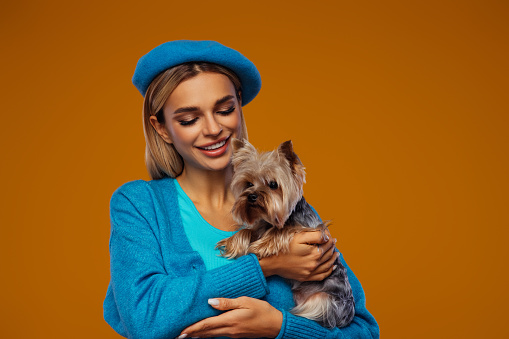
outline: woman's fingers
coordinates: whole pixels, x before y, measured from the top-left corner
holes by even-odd
[[[339,257],[340,253],[338,252],[334,252],[330,258],[326,261],[319,265],[315,271],[312,273],[321,273],[328,270],[336,263]]]
[[[295,280],[302,281],[318,280],[317,274],[323,275],[325,272],[329,272],[335,259],[334,255],[336,239],[333,239],[327,229],[304,231],[295,233],[291,240],[288,253],[280,253],[279,255],[260,259],[260,265],[265,276],[276,275]]]
[[[228,327],[228,313],[224,313],[214,317],[207,318],[196,323],[188,327],[182,331],[178,339],[186,338],[199,337],[207,337],[212,336],[218,333],[223,329]]]
[[[317,249],[314,249],[315,253],[312,253],[312,257],[316,260],[316,264],[317,266],[329,260],[332,256],[334,252],[335,248],[336,239],[334,239],[330,238],[326,243],[319,245],[313,246]]]
[[[332,272],[334,268],[336,262],[339,256],[339,252],[334,251],[335,247],[332,247],[327,254],[322,257],[323,260],[318,265],[309,275],[305,281],[320,281],[324,279],[329,276]]]
[[[213,307],[219,310],[229,310],[238,308],[242,308],[241,298],[234,299],[220,298],[216,298],[214,299],[208,299],[208,303]]]
[[[336,251],[337,255],[336,254],[333,256],[334,260],[331,265],[329,262],[323,264],[321,268],[317,268],[314,272],[306,281],[321,281],[323,280],[332,274],[332,273],[337,267],[335,264],[335,259],[340,255]],[[322,270],[322,269],[326,269],[327,270],[323,271]],[[326,266],[329,265],[331,266]]]
[[[315,281],[322,280],[330,275],[334,269],[340,254],[332,248],[331,250],[332,254],[325,260],[316,267],[309,275],[306,281]]]
[[[323,250],[324,251],[318,263],[318,265],[320,265],[329,260],[330,260],[334,253],[335,249],[335,239],[332,240],[330,244],[320,246]]]
[[[182,334],[179,338],[184,338],[190,335],[212,335],[215,330],[222,327],[228,327],[228,318],[225,313],[218,316],[207,318],[192,325],[185,329],[181,332]],[[230,310],[240,308],[242,308],[241,303],[242,305],[242,298],[233,299],[221,298],[214,298],[212,299],[208,299],[208,304],[215,308],[219,310]],[[183,337],[184,333],[186,336]]]
[[[311,255],[315,256],[317,253],[321,258],[335,243],[326,229],[325,233],[320,230],[316,230],[312,231],[306,231],[300,232],[295,234],[290,247],[294,249],[293,253],[303,256]]]
[[[330,248],[325,251],[327,252],[322,253],[321,257],[317,260],[317,266],[320,266],[327,262],[331,260],[334,255],[335,246],[331,246]]]
[[[329,231],[323,232],[320,230],[314,230],[312,231],[306,231],[300,232],[295,234],[295,237],[299,239],[298,240],[299,243],[312,245],[323,244],[327,242],[330,238],[330,233],[327,232]]]
[[[209,299],[209,304],[215,308],[228,311],[214,317],[207,318],[192,325],[183,330],[178,338],[187,338],[198,337],[203,338],[225,336],[233,338],[248,337],[276,337],[280,331],[282,324],[282,313],[264,301],[247,297],[240,297],[235,299],[217,298],[213,299]]]

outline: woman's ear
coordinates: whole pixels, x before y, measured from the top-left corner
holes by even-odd
[[[239,104],[240,107],[242,107],[242,93],[240,89],[237,93],[237,97]]]
[[[150,121],[150,122],[158,134],[160,135],[163,140],[169,144],[172,144],[172,140],[164,124],[160,123],[157,119],[157,117],[153,115],[149,117]]]

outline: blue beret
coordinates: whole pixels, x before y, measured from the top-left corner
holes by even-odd
[[[180,64],[193,61],[214,63],[228,68],[234,72],[240,79],[242,87],[242,106],[246,105],[257,95],[261,88],[261,78],[257,69],[254,64],[239,52],[214,41],[204,41],[178,40],[164,43],[158,46],[139,59],[133,76],[132,81],[135,86],[140,92],[144,96],[152,80],[159,74],[167,69]]]

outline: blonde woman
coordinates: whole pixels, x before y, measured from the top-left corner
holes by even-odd
[[[140,58],[132,81],[144,97],[144,129],[146,141],[146,164],[152,181],[138,180],[124,184],[115,191],[111,199],[111,236],[110,240],[111,278],[104,304],[104,318],[118,334],[131,338],[184,338],[188,337],[211,338],[221,337],[244,338],[367,338],[379,336],[378,325],[366,308],[363,290],[359,282],[340,256],[341,261],[347,269],[356,304],[356,314],[353,322],[345,328],[326,329],[311,320],[295,316],[288,312],[294,305],[290,286],[284,278],[306,281],[321,280],[332,273],[334,260],[340,255],[335,249],[335,239],[323,239],[320,232],[307,232],[295,235],[289,253],[258,260],[252,253],[233,261],[219,257],[214,245],[220,240],[232,235],[236,229],[231,213],[233,198],[230,186],[232,174],[230,141],[234,138],[247,138],[247,130],[241,109],[256,96],[262,84],[256,66],[238,52],[213,41],[197,41],[179,40],[160,45]]]

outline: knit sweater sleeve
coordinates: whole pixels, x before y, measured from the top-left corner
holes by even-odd
[[[119,188],[113,195],[110,204],[111,229],[110,248],[111,279],[105,304],[105,319],[119,334],[131,338],[176,338],[182,329],[205,318],[217,315],[221,313],[208,305],[207,299],[216,297],[235,298],[242,296],[261,298],[268,293],[267,284],[255,255],[248,255],[240,258],[232,263],[210,271],[198,270],[191,265],[178,270],[168,266],[164,256],[177,254],[162,253],[159,230],[156,225],[158,217],[146,186],[142,181]],[[187,259],[181,259],[183,266]],[[108,294],[112,295],[109,301]]]

